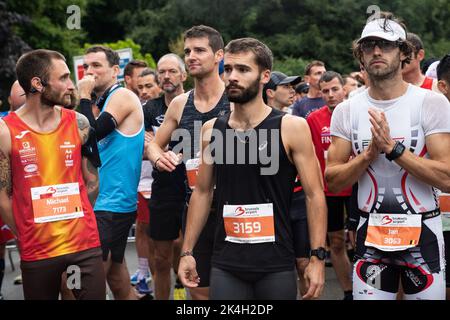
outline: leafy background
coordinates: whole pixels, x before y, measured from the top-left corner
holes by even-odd
[[[359,69],[350,51],[352,41],[358,37],[368,17],[367,8],[371,5],[377,5],[381,10],[393,12],[405,21],[409,31],[419,34],[425,43],[426,57],[440,57],[450,51],[450,0],[361,0],[357,1],[345,0],[173,0],[133,0],[129,1],[119,0],[0,0],[0,98],[3,102],[2,109],[8,109],[6,99],[11,84],[14,80],[14,65],[20,55],[31,48],[46,48],[61,51],[71,66],[73,56],[78,55],[90,44],[108,44],[114,48],[132,47],[134,58],[144,59],[152,66],[164,53],[173,52],[182,55],[182,32],[195,24],[210,25],[221,32],[226,43],[232,39],[247,36],[258,38],[270,46],[275,56],[275,69],[291,74],[303,74],[304,66],[313,59],[325,60],[328,69],[344,73]],[[66,25],[69,14],[65,12],[69,5],[78,5],[81,9],[81,30],[69,30]]]

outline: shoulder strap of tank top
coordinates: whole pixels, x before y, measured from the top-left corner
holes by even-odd
[[[217,117],[213,127],[215,129],[217,129],[222,132],[225,132],[227,128],[227,126],[231,113],[230,113]]]
[[[187,102],[186,101],[186,105],[189,105],[194,106],[194,89],[190,90]]]
[[[228,100],[225,89],[222,95],[217,104],[217,105],[221,105],[223,104],[223,100],[227,99]],[[228,101],[227,101],[228,103],[230,102]]]
[[[118,83],[116,83],[105,91],[105,92],[96,102],[97,107],[101,110],[103,110],[104,104],[105,104],[108,97],[116,90],[122,86]]]

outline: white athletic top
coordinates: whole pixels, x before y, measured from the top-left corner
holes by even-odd
[[[152,176],[152,172],[153,168],[149,160],[143,160],[142,162],[140,179],[137,191],[140,192],[151,191],[151,187],[153,180]]]
[[[409,84],[406,94],[393,100],[381,101],[372,99],[368,93],[368,89],[350,99],[343,102],[337,106],[333,113],[331,123],[331,135],[339,137],[351,142],[353,153],[358,156],[369,144],[372,136],[370,131],[371,125],[368,114],[368,107],[378,108],[384,111],[389,124],[391,136],[396,140],[402,141],[405,147],[418,156],[423,157],[428,157],[425,142],[425,137],[432,134],[441,133],[450,133],[450,104],[444,96]],[[372,213],[415,213],[431,211],[438,207],[436,191],[433,187],[415,178],[394,162],[388,161],[384,153],[374,160],[358,181],[358,206],[361,211]]]

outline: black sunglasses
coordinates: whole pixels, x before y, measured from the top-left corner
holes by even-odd
[[[364,53],[368,54],[372,53],[376,46],[383,51],[386,52],[390,51],[394,49],[399,46],[400,42],[398,41],[390,41],[382,39],[373,39],[371,40],[366,40],[361,42],[361,49]]]

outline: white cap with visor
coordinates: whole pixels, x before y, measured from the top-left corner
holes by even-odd
[[[361,37],[358,41],[359,44],[363,39],[371,37],[381,38],[390,41],[406,40],[406,32],[402,26],[393,20],[381,18],[382,19],[377,19],[373,20],[366,24],[362,32]]]

